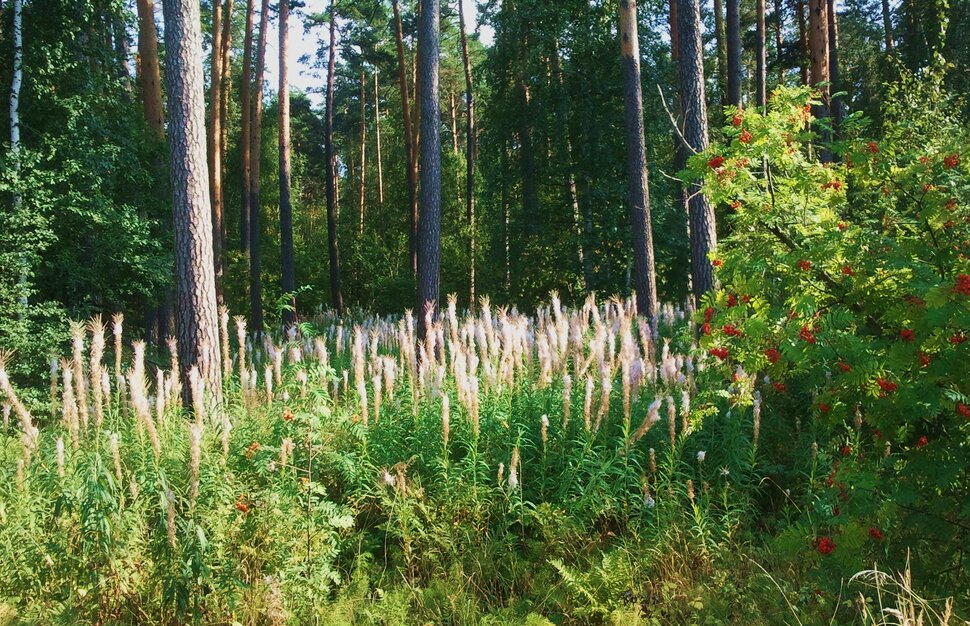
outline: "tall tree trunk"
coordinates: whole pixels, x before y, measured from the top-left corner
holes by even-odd
[[[21,169],[20,156],[20,131],[19,102],[23,79],[23,34],[22,21],[23,7],[22,0],[13,0],[13,23],[12,28],[14,56],[13,60],[11,88],[9,102],[10,134],[10,153],[13,172],[18,178]],[[26,318],[28,301],[28,271],[26,257],[21,254],[20,258],[21,264],[18,286],[18,299],[20,306],[19,317]],[[13,201],[14,212],[18,212],[22,205],[22,196],[19,186],[14,190]]]
[[[823,115],[827,114],[824,110],[828,107],[830,90],[827,84],[830,79],[828,9],[827,0],[809,0],[809,41],[810,63],[810,84],[821,92],[823,103]]]
[[[329,264],[331,303],[338,315],[343,315],[344,309],[341,287],[341,278],[337,232],[337,214],[338,206],[336,161],[333,146],[333,120],[335,66],[336,54],[336,13],[335,0],[330,0],[330,18],[326,99],[325,146],[325,156],[327,163],[327,177],[326,181]]]
[[[221,91],[220,114],[220,126],[222,133],[220,147],[224,154],[228,143],[228,112],[231,89],[231,73],[230,69],[231,57],[231,38],[232,12],[234,5],[234,0],[226,0],[222,18],[222,28],[220,59],[220,72],[222,84]],[[220,248],[225,250],[227,241],[227,225],[223,205],[223,218],[220,225]],[[225,153],[220,160],[224,168]],[[220,172],[220,181],[224,173]],[[221,200],[224,206],[224,195]]]
[[[465,190],[466,220],[469,230],[469,307],[474,311],[476,304],[476,224],[474,187],[475,183],[474,166],[476,145],[474,113],[474,97],[470,58],[465,18],[462,0],[458,0],[460,40],[465,82],[466,125],[465,130],[466,139],[465,146],[466,186]],[[557,45],[557,61],[558,59],[558,43]],[[559,77],[561,85],[561,72]]]
[[[169,100],[169,140],[175,235],[175,264],[177,277],[179,358],[183,371],[182,381],[189,381],[189,368],[197,367],[213,400],[220,406],[222,399],[222,374],[220,361],[219,330],[213,259],[213,234],[207,186],[206,141],[203,66],[199,0],[163,0],[165,27],[167,89]],[[183,398],[186,405],[191,401],[187,383],[183,388]]]
[[[756,0],[757,41],[756,58],[756,89],[758,106],[765,108],[767,101],[767,67],[766,44],[766,14],[765,0]]]
[[[778,75],[778,82],[779,86],[785,86],[785,68],[783,62],[783,48],[784,44],[783,37],[783,24],[784,18],[782,0],[774,0],[775,29],[776,60]]]
[[[139,68],[138,79],[144,115],[149,128],[155,138],[159,141],[164,141],[164,115],[162,105],[160,68],[158,53],[158,39],[154,16],[154,5],[152,0],[138,0],[137,7],[139,24],[138,37]]]
[[[209,130],[208,146],[209,152],[208,165],[210,202],[212,214],[213,238],[213,258],[218,303],[223,304],[222,284],[222,228],[223,216],[222,193],[222,117],[221,113],[222,93],[222,0],[215,0],[213,4],[212,43],[210,58],[210,73]]]
[[[629,209],[632,226],[632,235],[637,311],[641,315],[652,317],[656,314],[657,298],[654,253],[652,235],[644,127],[636,0],[619,0],[619,31],[621,42],[621,59],[624,87],[629,198]]]
[[[280,201],[281,269],[281,286],[284,294],[294,294],[296,290],[295,265],[293,242],[292,209],[291,202],[291,182],[290,109],[288,75],[288,28],[289,0],[281,0],[279,7],[279,87],[278,91],[279,107],[279,167]],[[283,324],[286,329],[295,324],[297,319],[296,300],[295,295],[290,295],[288,306],[283,312]]]
[[[251,158],[250,211],[250,324],[253,332],[258,336],[263,332],[262,288],[261,271],[261,187],[260,183],[262,136],[263,79],[264,75],[269,16],[269,0],[261,0],[260,32],[255,65],[254,91],[252,106]]]
[[[365,73],[362,69],[361,74],[360,107],[360,120],[361,124],[360,137],[360,155],[359,198],[359,235],[363,236],[365,211],[366,173],[366,117],[365,113],[366,103],[366,86]]]
[[[687,151],[680,137],[683,132],[683,114],[684,110],[683,91],[680,85],[679,66],[680,68],[679,17],[678,0],[669,0],[669,32],[671,43],[671,58],[675,74],[673,78],[676,92],[675,109],[675,119],[678,126],[672,134],[674,162],[674,171],[681,171],[686,167]],[[673,194],[675,210],[687,210],[686,200],[682,182],[677,179],[672,182],[674,187]],[[689,290],[692,282],[688,276]]]
[[[251,118],[252,108],[251,97],[252,67],[252,49],[254,10],[254,0],[247,0],[241,85],[241,131],[240,142],[242,178],[242,183],[240,223],[240,250],[245,253],[249,253],[250,235],[250,225],[251,147],[252,143],[251,130]]]
[[[838,18],[835,5],[835,0],[827,0],[828,24],[829,77],[831,84],[830,92],[835,93],[840,91],[838,44]],[[843,118],[843,111],[841,98],[832,96],[831,107],[834,129],[838,134]]]
[[[517,81],[521,109],[523,113],[520,117],[519,126],[519,135],[520,147],[519,151],[522,185],[523,210],[526,235],[531,236],[537,234],[540,228],[539,219],[539,197],[537,167],[534,150],[531,108],[531,92],[524,78],[520,76]],[[523,49],[527,49],[529,43],[525,42]]]
[[[742,59],[740,13],[740,0],[726,0],[727,51],[728,63],[728,98],[727,103],[740,108],[742,104],[741,88],[742,76]]]
[[[882,12],[885,40],[885,50],[887,54],[892,52],[894,48],[894,42],[893,35],[891,10],[889,0],[882,0]]]
[[[395,22],[395,34],[398,63],[398,78],[401,95],[404,139],[405,143],[408,191],[408,198],[410,207],[409,222],[410,229],[409,238],[409,249],[411,257],[412,271],[417,275],[417,248],[418,200],[417,189],[418,179],[417,156],[413,140],[413,136],[409,91],[407,79],[407,68],[403,40],[403,33],[400,14],[399,0],[393,0],[393,7]]]
[[[453,92],[449,94],[449,111],[451,126],[452,150],[456,158],[460,153],[457,126],[457,112],[456,97]]]
[[[703,65],[703,54],[699,0],[678,0],[679,41],[680,47],[680,81],[684,107],[684,137],[693,149],[700,151],[708,147],[707,117]],[[694,182],[687,188],[691,263],[691,280],[695,299],[698,303],[701,296],[716,285],[710,257],[716,248],[717,240],[713,207],[701,191],[700,183]]]
[[[797,0],[795,5],[799,36],[799,49],[800,69],[801,85],[808,85],[810,80],[809,73],[809,56],[808,27],[806,22],[805,9],[805,0]]]
[[[436,311],[438,306],[440,266],[441,178],[440,110],[439,101],[439,0],[420,0],[421,12],[419,19],[419,73],[421,84],[419,92],[421,137],[420,146],[420,202],[418,276],[418,301],[419,335],[423,338],[428,330],[425,325],[425,311],[430,307]]]
[[[713,4],[717,58],[717,82],[721,95],[722,103],[726,102],[728,91],[728,63],[727,40],[725,31],[724,8],[724,0],[713,0]]]
[[[379,81],[378,69],[375,66],[374,73],[374,96],[375,118],[376,158],[379,206],[383,208],[384,199],[383,180],[382,155],[380,120],[381,115],[380,110]]]

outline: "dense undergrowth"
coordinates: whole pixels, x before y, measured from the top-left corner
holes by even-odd
[[[767,115],[735,111],[726,144],[693,158],[691,169],[715,201],[731,208],[734,229],[715,260],[723,288],[706,296],[699,311],[666,305],[652,323],[634,316],[630,300],[589,298],[580,308],[564,308],[557,299],[530,315],[484,303],[473,313],[446,308],[425,341],[417,341],[412,317],[320,316],[284,337],[248,337],[244,320],[221,315],[225,405],[215,406],[195,375],[182,382],[169,356],[126,341],[122,321],[73,326],[71,355],[52,367],[49,397],[18,392],[0,366],[4,411],[0,492],[0,623],[381,624],[958,624],[970,605],[967,564],[968,367],[964,333],[970,334],[966,208],[970,203],[965,136],[942,115],[926,129],[899,125],[876,144],[846,122],[845,162],[821,164],[810,155],[808,91],[781,91]],[[184,381],[193,391],[194,406],[184,409],[179,396]]]

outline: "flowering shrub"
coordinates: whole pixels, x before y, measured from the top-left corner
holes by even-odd
[[[767,112],[739,111],[725,131],[727,141],[693,157],[687,171],[704,182],[704,190],[716,206],[723,207],[730,231],[720,244],[715,265],[720,289],[705,296],[698,319],[702,348],[713,357],[710,365],[732,383],[732,404],[750,405],[755,387],[780,425],[786,447],[792,445],[792,431],[806,425],[818,447],[801,458],[813,469],[802,527],[818,554],[838,556],[844,544],[901,551],[919,544],[924,558],[956,563],[952,545],[969,545],[968,471],[970,457],[970,259],[970,145],[962,128],[946,116],[944,99],[926,93],[931,124],[911,118],[889,100],[883,139],[865,138],[866,121],[852,116],[843,125],[844,140],[832,147],[838,161],[826,164],[813,156],[812,94],[806,89],[776,91]],[[738,366],[748,375],[738,384]]]

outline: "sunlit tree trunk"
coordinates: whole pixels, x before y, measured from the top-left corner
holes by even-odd
[[[13,67],[9,106],[10,130],[10,152],[12,168],[15,176],[19,178],[21,168],[20,157],[20,129],[19,102],[23,79],[23,40],[22,17],[23,11],[22,0],[13,0],[13,25],[12,29],[13,43]],[[21,267],[18,286],[20,309],[19,314],[22,318],[26,316],[27,304],[27,267]],[[22,205],[22,196],[18,187],[15,191],[13,197],[13,206],[16,213]],[[24,256],[20,261],[25,265]]]
[[[252,102],[251,153],[250,164],[251,173],[250,196],[250,324],[253,332],[258,336],[263,332],[262,288],[261,271],[261,187],[260,183],[262,136],[263,79],[264,75],[269,16],[269,0],[262,0],[261,6],[259,39],[255,63],[254,91]]]
[[[474,161],[476,148],[473,83],[464,12],[462,0],[458,0],[460,39],[465,82],[466,125],[465,130],[466,140],[465,145],[466,187],[465,191],[466,219],[469,229],[469,259],[470,263],[469,290],[469,307],[474,310],[476,303],[476,230],[475,201],[474,193],[475,179]]]
[[[364,225],[366,194],[366,101],[366,86],[365,73],[362,69],[360,76],[361,83],[360,98],[360,148],[359,203],[359,235],[363,235]]]
[[[809,42],[810,64],[810,84],[821,92],[824,105],[827,109],[829,99],[829,87],[820,83],[828,83],[830,77],[828,9],[827,0],[809,0]]]
[[[382,155],[380,120],[381,116],[380,107],[379,80],[379,75],[376,66],[374,72],[374,98],[375,120],[376,157],[379,207],[383,208],[384,198],[383,178]]]
[[[279,7],[279,85],[278,93],[279,105],[279,172],[280,194],[281,272],[281,286],[284,294],[295,294],[296,288],[291,196],[291,160],[288,67],[288,17],[290,0],[281,0]],[[297,321],[296,298],[291,295],[288,299],[289,306],[283,312],[283,324],[286,329]]]
[[[183,372],[182,381],[189,381],[189,368],[197,367],[206,383],[207,391],[217,404],[221,404],[222,390],[218,317],[213,259],[213,234],[207,184],[206,141],[202,44],[198,0],[163,0],[165,24],[166,70],[169,104],[169,140],[175,238],[175,249],[179,359]],[[185,385],[183,397],[186,404],[190,401],[188,389]]]
[[[708,148],[707,112],[706,108],[699,0],[678,0],[678,21],[680,61],[679,65],[681,90],[684,109],[684,138],[694,150],[700,151]],[[714,288],[715,282],[711,257],[717,245],[714,208],[701,191],[700,183],[694,182],[687,187],[691,267],[691,282],[696,302],[705,293]]]
[[[621,60],[624,88],[626,130],[629,209],[632,226],[632,235],[637,311],[640,315],[652,317],[656,314],[657,296],[645,142],[637,17],[637,8],[635,0],[619,0],[619,31],[621,47]]]
[[[209,156],[208,160],[209,174],[209,188],[213,230],[213,258],[215,273],[217,299],[222,305],[223,297],[221,284],[222,278],[222,226],[223,216],[222,193],[222,116],[221,112],[222,92],[222,0],[215,0],[212,5],[213,18],[212,27],[212,44],[210,56],[210,87],[208,141]]]
[[[339,202],[337,185],[338,181],[333,143],[333,126],[334,88],[336,53],[336,13],[335,0],[330,1],[330,17],[326,95],[325,150],[325,156],[327,163],[327,177],[326,181],[329,266],[331,303],[338,315],[342,315],[344,310],[341,286],[341,277],[337,231],[337,214]]]
[[[727,42],[725,30],[724,15],[724,0],[713,0],[713,4],[717,58],[717,81],[721,94],[722,102],[726,102],[728,91],[728,63]]]
[[[421,8],[418,33],[420,54],[418,75],[422,84],[419,91],[421,136],[420,145],[420,204],[418,270],[418,303],[419,335],[423,338],[428,330],[425,326],[425,310],[430,308],[437,310],[439,293],[440,258],[441,188],[441,158],[439,90],[439,0],[420,0]]]
[[[839,64],[838,23],[838,18],[835,5],[835,0],[827,0],[828,24],[829,75],[831,86],[830,91],[834,93],[840,91]],[[835,131],[839,131],[843,118],[842,98],[832,97],[831,104],[831,110]]]
[[[223,12],[220,57],[220,76],[222,82],[220,108],[220,126],[222,134],[220,145],[223,154],[220,160],[225,168],[225,153],[228,142],[228,111],[231,88],[231,74],[230,70],[231,54],[231,28],[232,22],[231,18],[234,5],[234,0],[227,0]],[[221,199],[223,206],[223,215],[220,225],[220,249],[225,250],[227,243],[227,227],[223,195]],[[220,189],[223,175],[220,171]]]

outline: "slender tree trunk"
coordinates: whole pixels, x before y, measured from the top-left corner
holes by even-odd
[[[680,81],[684,107],[684,137],[693,149],[700,151],[708,147],[707,117],[703,65],[703,54],[699,0],[678,0],[679,41],[680,47]],[[699,183],[693,182],[687,188],[691,266],[691,281],[696,303],[704,293],[716,287],[711,257],[717,246],[714,209],[701,190]]]
[[[240,142],[242,178],[242,183],[240,223],[240,250],[245,253],[249,253],[250,235],[250,227],[251,147],[252,143],[251,128],[252,105],[251,100],[252,66],[252,49],[254,10],[254,0],[247,0],[241,85],[241,131]]]
[[[169,137],[175,240],[175,263],[177,275],[179,355],[183,372],[182,381],[189,381],[189,368],[197,367],[215,404],[221,405],[222,393],[218,315],[214,274],[211,212],[207,187],[206,141],[202,45],[198,0],[164,0],[167,88],[169,100]],[[188,386],[183,385],[183,402],[191,402]]]
[[[122,12],[117,11],[112,19],[113,35],[113,41],[116,55],[118,58],[118,68],[119,78],[127,91],[130,87],[129,43],[126,27]]]
[[[829,75],[831,86],[830,91],[834,93],[840,90],[838,43],[838,18],[835,5],[835,0],[827,0],[828,24]],[[843,111],[841,98],[832,96],[831,107],[834,129],[838,134],[843,118]]]
[[[680,59],[678,0],[669,0],[669,31],[671,43],[671,56],[672,64],[675,69],[674,83],[677,96],[675,102],[675,117],[678,127],[673,134],[674,171],[681,171],[686,167],[687,151],[680,138],[683,131],[683,114],[684,110],[683,91],[680,86],[680,77],[679,73]],[[675,205],[678,210],[687,210],[682,182],[678,179],[673,181],[674,190],[673,194]],[[688,283],[692,282],[688,275]]]
[[[721,94],[722,103],[727,102],[728,86],[728,51],[724,19],[724,0],[713,0],[714,19],[717,56],[717,81]]]
[[[465,192],[466,210],[466,219],[469,229],[469,255],[470,269],[469,292],[469,307],[474,311],[476,304],[476,223],[474,190],[475,182],[474,165],[476,145],[475,131],[473,83],[464,12],[462,0],[458,0],[460,39],[465,82],[466,126],[465,130],[466,138],[465,146],[466,186]]]
[[[333,148],[333,116],[336,49],[336,13],[335,0],[330,1],[330,20],[326,98],[325,147],[325,156],[327,163],[326,191],[327,195],[327,214],[331,303],[337,314],[342,316],[344,309],[341,287],[341,279],[337,229],[337,214],[338,206],[336,161]]]
[[[456,97],[454,93],[449,93],[449,112],[451,124],[451,128],[452,150],[455,156],[458,156],[460,153],[457,128],[457,112]]]
[[[808,61],[809,57],[808,28],[806,21],[805,10],[805,0],[796,0],[795,7],[796,11],[799,35],[799,53],[800,65],[801,85],[809,85],[809,66]]]
[[[632,236],[637,307],[637,313],[651,318],[656,314],[657,300],[654,254],[652,235],[644,127],[636,0],[619,0],[619,28],[624,89],[630,218],[632,223]]]
[[[425,311],[429,308],[437,310],[439,293],[440,256],[441,190],[441,164],[439,86],[439,0],[421,0],[421,13],[419,20],[419,73],[422,87],[419,91],[421,136],[419,248],[418,261],[418,301],[419,335],[423,338],[428,330],[425,326]]]
[[[231,74],[230,70],[231,54],[231,18],[234,5],[234,0],[226,0],[223,10],[222,21],[222,33],[220,43],[220,62],[221,98],[219,111],[221,132],[220,147],[222,153],[220,160],[223,170],[225,169],[225,154],[228,143],[228,113],[231,88]],[[224,204],[224,190],[220,201],[222,205],[222,218],[219,225],[219,248],[224,251],[227,246],[227,220]],[[225,171],[219,172],[221,190]]]
[[[222,91],[222,0],[215,0],[213,4],[212,43],[210,58],[210,66],[209,137],[208,141],[209,155],[208,159],[210,200],[212,214],[213,236],[213,258],[215,273],[217,299],[220,305],[223,303],[222,284],[222,231],[223,213],[221,180],[222,166],[222,117],[221,113]]]
[[[776,59],[778,75],[778,82],[779,86],[784,86],[786,82],[785,79],[785,70],[783,62],[783,48],[784,44],[783,37],[783,24],[784,18],[782,0],[774,0],[775,28]]]
[[[13,172],[18,179],[21,168],[20,157],[20,129],[19,102],[23,79],[23,5],[22,0],[13,0],[13,67],[9,106],[10,130],[10,152]],[[26,256],[20,255],[21,266],[18,284],[20,310],[19,315],[22,320],[27,315],[28,297],[28,272]],[[15,212],[19,211],[22,205],[23,198],[18,185],[14,192],[13,199],[13,207]]]
[[[894,45],[891,10],[889,0],[881,0],[882,12],[885,40],[885,50],[887,54],[892,52],[894,49]]]
[[[154,16],[154,5],[152,0],[138,0],[137,7],[139,24],[138,39],[139,67],[138,78],[144,115],[149,128],[155,138],[160,141],[164,141],[164,116],[162,104],[160,67],[158,53],[158,39]]]
[[[765,0],[756,0],[757,39],[756,60],[756,82],[757,102],[760,107],[764,108],[767,103],[767,64],[766,41],[766,13]]]
[[[728,63],[728,104],[741,108],[742,102],[741,90],[742,74],[742,58],[740,16],[740,0],[726,0],[727,51]]]
[[[366,116],[365,112],[366,106],[366,87],[365,72],[361,70],[360,111],[360,120],[361,124],[360,137],[360,160],[359,193],[359,235],[363,236],[365,211],[366,173]]]
[[[375,118],[376,152],[377,177],[378,185],[378,194],[379,206],[383,208],[384,199],[383,180],[382,155],[380,121],[381,115],[380,110],[379,79],[378,70],[375,66],[374,73],[374,96]]]
[[[411,257],[412,271],[417,275],[417,245],[418,203],[417,188],[418,178],[417,157],[413,140],[413,136],[409,91],[407,79],[407,68],[403,40],[403,33],[400,14],[399,0],[393,0],[393,7],[395,22],[395,34],[398,63],[398,78],[401,95],[404,139],[405,143],[408,191],[408,198],[410,207],[409,222],[410,231],[409,236],[409,249]]]
[[[279,7],[279,161],[281,254],[281,286],[284,294],[294,294],[296,290],[295,265],[293,242],[292,209],[290,196],[291,162],[288,68],[288,28],[289,0],[281,0]],[[283,311],[283,324],[286,329],[297,322],[296,295],[289,297],[289,308]]]
[[[520,147],[519,151],[522,185],[523,210],[525,225],[525,233],[529,236],[537,234],[540,228],[539,219],[539,197],[537,167],[534,151],[531,110],[531,95],[529,87],[526,83],[524,78],[520,76],[518,80],[518,89],[522,114],[519,123],[519,135]],[[525,48],[529,46],[526,41]]]
[[[252,104],[251,163],[250,204],[250,325],[254,334],[258,336],[263,332],[262,288],[261,271],[261,187],[260,183],[262,136],[263,79],[264,75],[269,16],[269,0],[261,0],[260,31],[255,66],[254,90]]]

